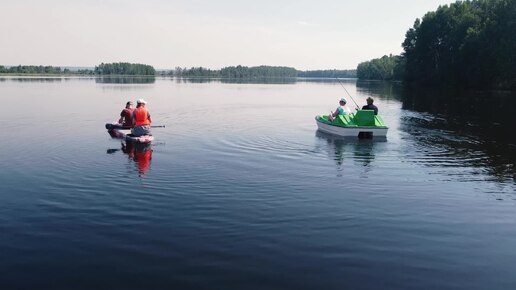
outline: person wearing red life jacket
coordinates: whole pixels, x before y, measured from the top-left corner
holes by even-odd
[[[132,117],[134,109],[133,106],[133,102],[129,101],[126,103],[126,107],[124,108],[120,114],[120,118],[118,122],[120,124],[124,127],[131,128],[133,127],[133,119]]]
[[[133,118],[132,116],[134,128],[132,130],[132,134],[135,136],[151,135],[151,130],[150,132],[151,124],[151,117],[149,113],[145,107],[147,103],[144,99],[138,99],[136,108],[133,112]]]

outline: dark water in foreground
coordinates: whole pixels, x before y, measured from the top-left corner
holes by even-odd
[[[234,84],[215,81],[193,83],[158,78],[152,82],[119,83],[92,79],[32,79],[0,78],[4,134],[0,141],[0,289],[516,289],[516,246],[515,142],[493,132],[491,120],[487,127],[467,115],[438,109],[423,113],[419,102],[403,101],[406,96],[389,86],[345,81],[346,88],[360,104],[372,95],[390,129],[386,140],[343,140],[316,132],[313,116],[332,110],[345,93],[339,83],[306,81],[284,84]],[[155,124],[167,127],[153,130],[156,139],[151,148],[127,148],[104,132],[103,123],[113,121],[127,99],[146,98]],[[493,125],[499,127],[513,130],[513,125]]]

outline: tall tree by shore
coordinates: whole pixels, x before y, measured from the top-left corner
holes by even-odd
[[[405,77],[405,82],[426,85],[444,85],[456,87],[495,88],[516,88],[516,0],[473,0],[471,1],[461,1],[448,5],[441,6],[434,12],[427,13],[421,20],[417,19],[412,27],[407,32],[403,44],[404,52],[403,56],[406,62]]]

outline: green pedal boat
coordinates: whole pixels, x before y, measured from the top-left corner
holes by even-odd
[[[388,129],[383,120],[379,115],[374,115],[374,110],[358,110],[354,113],[343,115],[339,115],[332,121],[328,121],[328,115],[317,115],[315,118],[319,131],[335,135],[346,137],[358,137],[362,138],[381,137],[386,137]]]

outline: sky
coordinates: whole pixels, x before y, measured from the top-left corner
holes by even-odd
[[[446,0],[249,0],[48,0],[0,0],[0,65],[40,65],[92,67],[101,63],[120,62],[142,63],[151,65],[158,69],[169,69],[177,67],[202,67],[214,69],[237,65],[251,66],[264,65],[287,66],[302,70],[331,69],[354,69],[361,62],[391,54],[400,54],[405,34],[417,18],[423,17],[425,13],[436,10],[438,6],[456,2]]]

